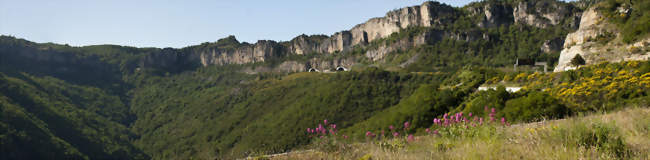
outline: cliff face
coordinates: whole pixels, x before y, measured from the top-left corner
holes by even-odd
[[[330,36],[313,36],[301,35],[287,42],[259,41],[254,44],[240,43],[233,37],[226,38],[226,43],[217,42],[213,45],[198,46],[185,50],[176,52],[183,55],[173,56],[165,53],[149,56],[143,60],[147,66],[166,66],[196,64],[204,66],[264,62],[274,58],[282,58],[290,55],[319,54],[344,54],[356,46],[365,47],[373,41],[387,37],[409,27],[421,27],[444,28],[451,24],[464,13],[452,7],[436,2],[426,2],[418,6],[407,7],[388,12],[384,17],[373,18],[346,31],[338,32]],[[549,0],[531,1],[512,3],[494,1],[480,2],[465,8],[473,17],[480,17],[480,21],[476,22],[477,26],[486,28],[517,23],[543,28],[563,24],[567,24],[572,27],[576,27],[580,17],[575,8],[565,3]],[[473,32],[457,33],[440,30],[438,31],[430,31],[411,37],[397,40],[397,42],[389,44],[382,44],[367,49],[364,56],[373,61],[382,60],[387,54],[425,44],[431,44],[445,37],[458,40],[471,41],[481,38],[489,39],[486,34]],[[547,42],[539,48],[549,52],[559,50],[556,43],[561,43],[561,39]],[[294,71],[308,68],[311,64],[299,64],[306,66],[294,67],[298,64],[286,64],[287,71]]]
[[[568,70],[574,68],[569,62],[579,53],[586,61],[586,65],[609,61],[612,62],[632,60],[647,60],[650,56],[650,52],[648,52],[650,48],[650,38],[643,39],[633,43],[629,44],[621,42],[621,37],[618,30],[615,25],[608,23],[603,15],[598,12],[592,7],[582,14],[579,29],[575,32],[568,34],[564,43],[564,48],[561,52],[558,64],[554,71],[557,72]]]
[[[367,44],[367,43],[380,38],[384,38],[405,28],[410,27],[423,27],[440,26],[452,22],[454,17],[455,11],[451,6],[443,5],[437,2],[426,2],[419,6],[408,7],[386,13],[388,14],[384,17],[371,19],[365,23],[356,26],[349,31],[352,33],[352,41],[351,45]]]
[[[446,30],[454,27],[456,20],[469,17],[476,26],[486,28],[515,24],[521,24],[543,28],[560,25],[577,28],[581,13],[578,9],[569,4],[557,1],[549,0],[509,2],[489,0],[471,4],[463,8],[456,8],[436,2],[426,2],[417,6],[407,7],[388,12],[384,17],[373,18],[346,31],[337,32],[330,36],[320,35],[300,35],[289,41],[280,42],[265,40],[259,41],[253,44],[241,43],[231,36],[213,43],[209,43],[178,49],[158,49],[154,52],[148,52],[138,59],[134,66],[144,68],[156,68],[171,71],[200,66],[255,63],[268,61],[272,59],[282,60],[288,56],[312,54],[343,54],[343,57],[357,46],[363,49],[365,58],[372,61],[379,61],[385,58],[390,53],[409,49],[420,45],[433,44],[444,38],[466,41],[472,41],[480,39],[491,40],[482,28],[460,31]],[[279,69],[283,71],[293,71],[304,70],[312,66],[324,66],[349,65],[354,63],[344,63],[331,60],[331,62],[284,64],[287,69]],[[425,27],[427,31],[399,39],[391,39],[391,43],[371,43],[379,39],[386,38],[405,29],[418,29]],[[562,39],[548,41],[539,48],[546,52],[557,52]],[[35,56],[35,58],[43,58],[48,56]],[[323,65],[330,63],[333,65]],[[55,56],[53,60],[57,61]]]
[[[212,65],[239,64],[261,62],[263,62],[267,59],[273,57],[280,57],[283,53],[282,48],[277,42],[271,41],[258,41],[257,43],[250,45],[246,44],[234,49],[228,49],[212,48],[202,51],[204,52],[192,53],[193,54],[199,54],[201,63],[203,66]]]
[[[580,10],[568,4],[550,0],[528,0],[511,4],[503,2],[479,3],[480,4],[467,7],[466,9],[471,15],[480,17],[482,19],[476,23],[478,26],[487,28],[492,27],[496,27],[501,25],[518,24],[523,24],[543,28],[549,27],[562,24],[562,22],[567,21],[570,27],[577,27],[580,16]]]
[[[513,24],[513,19],[512,15],[513,11],[512,7],[506,4],[496,3],[488,3],[483,5],[468,7],[467,10],[474,16],[481,17],[479,18],[483,19],[477,22],[477,26],[486,28],[491,27],[496,27],[502,25]]]
[[[567,19],[571,21],[568,25],[573,28],[577,27],[580,20],[580,14],[575,7],[562,3],[558,3],[554,1],[548,1],[543,0],[539,1],[533,1],[519,2],[516,6],[513,11],[514,23],[520,23],[538,27],[541,28],[545,28],[556,25],[560,24]]]
[[[191,51],[184,59],[192,61],[198,59],[203,66],[213,65],[240,64],[263,62],[271,58],[281,57],[293,54],[301,55],[309,53],[322,53],[327,54],[347,52],[354,46],[359,45],[365,45],[372,41],[380,38],[384,38],[405,28],[419,26],[423,27],[440,26],[450,22],[453,20],[454,9],[450,6],[441,4],[437,2],[426,2],[419,6],[408,7],[393,11],[387,13],[385,17],[375,18],[369,20],[352,28],[351,30],[338,32],[329,37],[323,36],[310,36],[302,35],[295,38],[288,42],[260,41],[254,44],[245,44],[229,49],[222,49],[220,46]],[[172,59],[161,61],[162,65],[167,65],[166,61],[176,61],[173,56]]]

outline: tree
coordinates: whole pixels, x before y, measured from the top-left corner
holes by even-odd
[[[580,54],[576,54],[576,55],[570,62],[570,64],[574,66],[585,65],[586,62],[585,61],[581,55]]]

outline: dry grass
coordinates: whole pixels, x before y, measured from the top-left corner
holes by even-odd
[[[417,137],[416,141],[397,149],[383,147],[378,143],[395,143],[402,140],[390,140],[379,142],[375,142],[351,144],[348,148],[333,152],[310,151],[273,157],[269,159],[408,159],[537,159],[650,159],[650,108],[633,108],[608,114],[578,117],[562,120],[550,121],[505,127],[497,127],[495,132],[470,136],[445,137],[430,135]],[[610,141],[604,143],[599,141],[595,145],[587,142],[592,135],[597,135],[603,132]],[[621,137],[623,145],[614,145],[609,142],[616,137]],[[606,147],[607,145],[622,148],[620,153]]]

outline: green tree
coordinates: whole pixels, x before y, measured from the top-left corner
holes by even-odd
[[[580,54],[576,54],[576,55],[570,62],[571,65],[576,66],[585,65],[586,63],[582,56]]]

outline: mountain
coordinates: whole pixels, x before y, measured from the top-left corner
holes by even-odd
[[[388,12],[384,17],[373,18],[348,30],[327,35],[301,35],[289,41],[262,40],[252,44],[239,42],[234,36],[183,48],[141,48],[111,45],[100,45],[76,47],[50,43],[37,43],[9,36],[0,36],[0,147],[2,159],[231,159],[248,156],[283,152],[308,147],[313,141],[304,130],[326,120],[337,124],[339,131],[354,140],[363,140],[365,131],[383,129],[390,125],[400,126],[405,121],[411,123],[416,134],[433,123],[431,119],[448,113],[467,112],[484,115],[483,108],[489,106],[505,111],[497,115],[519,122],[528,122],[543,118],[561,118],[577,114],[614,110],[622,107],[647,104],[650,63],[646,61],[617,62],[621,60],[642,60],[647,54],[648,20],[647,3],[642,1],[584,0],[570,3],[552,0],[489,0],[471,3],[463,7],[454,7],[436,2],[429,2]],[[566,72],[542,73],[533,64],[543,62],[556,71],[564,71],[576,54],[582,54],[588,66]],[[510,94],[505,88],[495,86],[520,86],[522,91]],[[490,91],[478,91],[478,86],[498,88]],[[635,52],[620,52],[633,47]]]
[[[564,43],[564,48],[561,53],[558,65],[554,71],[562,71],[573,68],[570,64],[571,59],[578,55],[585,57],[587,64],[597,64],[603,62],[614,62],[634,60],[648,60],[650,57],[650,37],[646,35],[650,29],[650,25],[643,22],[648,22],[650,9],[650,3],[646,2],[638,2],[634,5],[616,1],[607,1],[589,9],[583,13],[579,29],[575,32],[568,34]]]

